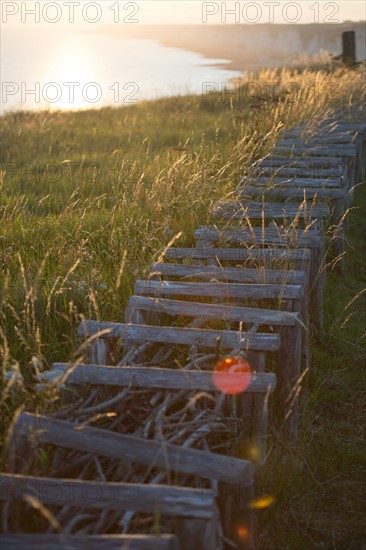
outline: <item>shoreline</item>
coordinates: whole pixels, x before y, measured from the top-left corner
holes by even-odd
[[[292,62],[301,58],[317,55],[327,52],[331,54],[339,54],[342,48],[341,41],[342,32],[349,30],[356,30],[357,52],[359,59],[366,59],[366,45],[365,27],[363,22],[349,22],[335,25],[329,24],[308,24],[304,25],[266,24],[247,25],[243,24],[223,25],[139,25],[121,27],[103,26],[94,30],[95,34],[101,34],[129,39],[150,39],[155,40],[163,46],[175,48],[199,54],[208,59],[221,60],[226,59],[228,63],[217,62],[213,64],[217,68],[243,72],[255,71],[261,68],[276,68],[284,64],[288,65]]]

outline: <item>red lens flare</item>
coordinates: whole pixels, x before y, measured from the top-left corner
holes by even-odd
[[[246,360],[239,357],[227,357],[219,360],[214,369],[213,376],[213,382],[217,389],[226,394],[233,395],[244,392],[250,384],[251,380],[251,371],[249,363]]]
[[[238,535],[242,538],[244,539],[248,539],[249,535],[249,530],[245,527],[239,527],[237,530]]]

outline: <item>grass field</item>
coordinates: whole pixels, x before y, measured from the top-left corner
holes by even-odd
[[[122,108],[80,112],[13,113],[2,117],[2,173],[0,196],[2,263],[0,352],[2,357],[3,417],[5,430],[15,411],[23,402],[32,411],[43,398],[35,390],[37,372],[45,370],[55,361],[67,361],[77,346],[76,327],[82,317],[121,322],[134,282],[169,243],[193,244],[193,230],[210,220],[210,208],[216,200],[231,194],[249,165],[268,151],[281,128],[295,126],[301,119],[315,123],[339,107],[353,106],[363,97],[364,70],[339,69],[332,71],[326,69],[313,71],[265,71],[249,78],[258,84],[251,96],[246,81],[239,96],[177,97]],[[360,549],[366,539],[362,522],[364,427],[365,406],[363,401],[365,345],[365,191],[362,185],[357,191],[354,207],[348,215],[346,270],[344,277],[332,272],[328,276],[325,304],[325,329],[319,338],[312,337],[312,368],[306,379],[302,400],[300,440],[296,448],[287,448],[278,434],[274,434],[268,462],[260,473],[259,493],[272,497],[273,504],[257,514],[257,548],[323,549]],[[277,82],[275,95],[267,92],[269,83]],[[24,380],[17,382],[19,372]]]

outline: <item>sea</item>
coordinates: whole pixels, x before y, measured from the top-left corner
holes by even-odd
[[[203,94],[219,90],[233,78],[240,76],[239,72],[224,68],[229,59],[208,59],[199,54],[181,49],[164,46],[156,40],[131,39],[92,32],[63,31],[44,29],[6,29],[2,36],[1,61],[1,112],[20,110],[78,110],[135,104],[141,101],[186,94]]]

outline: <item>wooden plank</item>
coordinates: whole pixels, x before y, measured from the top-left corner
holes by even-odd
[[[192,550],[196,549],[205,550],[223,550],[222,540],[222,529],[218,530],[217,524],[215,524],[215,519],[207,521],[187,519],[179,519],[175,524],[174,531],[179,539],[181,550]]]
[[[138,280],[135,284],[135,294],[151,294],[157,296],[180,296],[213,297],[225,299],[238,299],[247,298],[270,299],[301,299],[304,295],[304,288],[300,285],[277,285],[248,283],[222,283],[166,281]]]
[[[273,150],[273,154],[278,154],[287,153],[292,155],[296,155],[325,156],[339,157],[344,158],[347,164],[347,187],[350,188],[355,184],[356,177],[358,149],[357,145],[340,145],[332,144],[328,146],[324,145],[321,145],[313,147],[305,144],[295,145],[291,148],[282,142],[278,142]]]
[[[282,185],[282,187],[277,187],[273,185],[271,187],[259,186],[240,185],[237,190],[240,197],[260,197],[264,195],[271,197],[285,200],[289,199],[304,200],[305,197],[307,200],[315,198],[331,200],[339,198],[346,198],[346,189],[342,188],[337,189],[331,188],[309,188],[305,189],[302,187],[296,187],[292,185]]]
[[[316,293],[316,298],[312,300],[313,308],[317,322],[318,328],[321,329],[323,316],[322,311],[322,300],[319,299],[320,294],[323,290],[324,284],[323,280],[325,275],[324,266],[324,253],[325,249],[324,242],[319,241],[317,246],[308,242],[303,242],[300,240],[298,245],[307,246],[312,249],[312,264],[310,278],[313,286],[311,290],[313,294]],[[346,208],[344,197],[345,190],[322,190],[322,193],[332,193],[332,200],[333,206],[332,211],[334,224],[337,225],[342,218]],[[263,190],[263,194],[278,197],[282,195],[283,198],[290,197],[294,198],[294,190],[271,188],[272,189]],[[344,245],[343,232],[343,227],[340,227],[339,236],[336,242],[338,251],[343,250]],[[258,196],[259,188],[247,187],[242,190],[242,194]],[[298,199],[306,193],[302,188],[297,191]],[[344,195],[340,197],[334,196],[335,192],[340,192]],[[311,192],[306,191],[307,197],[311,196]],[[253,233],[257,229],[261,230],[263,228],[253,228]],[[251,230],[247,229],[247,233],[251,233]],[[207,236],[204,240],[210,240]],[[230,232],[225,233],[230,236]],[[260,235],[260,231],[256,232]]]
[[[307,248],[302,249],[280,248],[275,248],[271,247],[267,248],[241,247],[229,248],[224,247],[216,248],[213,246],[205,246],[202,242],[201,246],[194,248],[172,248],[165,252],[166,260],[183,261],[186,266],[190,261],[192,265],[205,263],[207,268],[209,261],[215,263],[216,267],[221,267],[228,264],[224,262],[236,263],[235,267],[253,267],[257,269],[267,270],[273,267],[280,267],[282,271],[286,270],[305,271],[308,282],[310,280],[310,276],[312,252]]]
[[[299,321],[299,316],[295,313],[284,312],[269,310],[257,310],[250,308],[233,307],[233,308],[222,305],[205,304],[149,298],[135,296],[130,299],[127,310],[141,309],[155,313],[166,313],[173,315],[195,316],[199,318],[210,319],[226,318],[231,321],[242,321],[257,324],[265,324],[283,327],[297,327],[300,333],[302,330]],[[283,369],[291,370],[291,364],[301,364],[301,349],[300,352],[286,349],[286,355],[282,354],[279,362]],[[307,315],[304,311],[305,319]],[[303,345],[306,346],[305,340]]]
[[[281,203],[267,202],[265,203],[250,201],[246,203],[242,201],[223,201],[216,204],[212,214],[214,218],[221,218],[226,220],[235,219],[270,219],[278,220],[299,218],[300,219],[306,218],[311,219],[322,218],[326,218],[330,216],[330,209],[326,206],[309,203],[305,204]]]
[[[312,168],[317,167],[321,168],[330,167],[342,169],[345,165],[345,161],[341,157],[331,156],[318,157],[310,156],[281,156],[278,155],[274,156],[270,156],[255,163],[252,167],[260,166],[281,167],[288,166],[308,168]]]
[[[87,352],[88,354],[88,359],[91,363],[98,364],[105,364],[107,360],[108,349],[106,341],[102,339],[97,339],[94,341],[89,343]]]
[[[339,120],[339,118],[344,118],[342,114],[340,117],[330,117],[321,121],[316,129],[316,133],[321,135],[326,132],[327,135],[332,133],[345,135],[357,133],[366,133],[366,124],[361,122],[351,121]],[[280,133],[283,134],[297,132],[308,132],[312,130],[306,123],[302,122],[296,127],[282,132]]]
[[[150,535],[71,535],[62,534],[58,535],[26,533],[28,534],[5,534],[1,534],[1,547],[5,550],[112,550],[179,550],[178,538],[174,535],[162,535],[158,536]]]
[[[317,144],[355,144],[355,135],[349,132],[335,131],[331,132],[327,132],[324,130],[320,133],[317,132],[316,135],[310,135],[304,132],[304,130],[289,130],[281,133],[281,140],[291,140],[299,138],[303,141],[310,139],[315,139]]]
[[[301,373],[302,331],[292,327],[285,327],[281,329],[281,341],[282,345],[278,355],[278,366],[277,370],[279,402],[280,406],[280,417],[282,421],[282,426],[286,434],[288,434],[292,442],[296,442],[298,430],[299,408],[299,397],[297,391],[297,386]]]
[[[134,296],[129,299],[127,310],[139,309],[153,313],[163,313],[175,316],[184,316],[201,318],[206,319],[219,319],[238,323],[243,322],[252,324],[282,326],[299,326],[299,314],[290,312],[276,310],[234,306],[231,304],[212,304],[189,302],[178,300],[159,299],[141,296]],[[217,297],[212,286],[213,293],[212,296]]]
[[[1,473],[0,478],[0,490],[1,500],[22,500],[28,495],[47,505],[67,506],[125,511],[129,510],[138,512],[155,513],[159,510],[161,514],[170,516],[193,517],[210,519],[216,515],[216,506],[213,498],[207,495],[205,499],[202,498],[202,490],[165,485],[107,482],[49,478]]]
[[[28,413],[21,413],[15,425],[14,436],[27,438],[32,434],[39,443],[48,444],[111,458],[124,459],[130,462],[149,466],[153,465],[170,471],[175,471],[204,478],[234,482],[243,479],[250,479],[254,472],[254,467],[250,461],[201,450],[186,448],[179,445],[136,437],[117,433],[107,430],[45,417]]]
[[[212,371],[185,371],[155,367],[120,367],[78,364],[54,363],[51,370],[65,373],[69,372],[66,382],[71,384],[101,386],[105,385],[122,387],[127,386],[151,389],[159,389],[216,392],[220,391],[213,380]],[[227,381],[232,381],[240,387],[245,382],[245,393],[267,393],[274,390],[276,386],[276,375],[272,373],[257,374],[253,373],[249,375],[237,373],[221,373],[216,373],[215,378],[223,380],[223,384]],[[220,388],[225,386],[220,384]]]
[[[268,400],[267,396],[256,394],[253,398],[255,428],[254,435],[252,439],[254,448],[258,450],[258,463],[262,465],[265,463],[266,455],[268,432]],[[247,397],[245,393],[241,393],[239,397],[238,401],[243,400],[245,401]],[[258,367],[259,372],[264,373],[265,369],[265,364],[263,364]],[[279,364],[279,370],[282,370],[283,366]]]
[[[161,313],[167,313],[171,315],[176,315],[193,316],[197,318],[205,320],[212,319],[225,319],[232,322],[245,322],[258,325],[289,326],[296,326],[300,327],[300,319],[298,314],[286,312],[283,316],[283,312],[272,310],[263,310],[251,308],[239,308],[235,307],[231,308],[221,304],[220,305],[196,303],[148,298],[135,296],[130,299],[127,310],[129,312],[141,310],[149,312],[154,316],[150,324],[156,324],[155,315]],[[303,304],[298,309],[303,311],[303,319],[307,319],[307,310]],[[256,371],[257,358],[253,358],[253,365]],[[147,319],[148,323],[151,320]]]
[[[202,226],[196,230],[194,234],[196,241],[202,240],[208,242],[248,243],[248,242],[257,244],[261,246],[268,245],[276,245],[282,247],[292,246],[309,248],[318,246],[323,238],[317,230],[310,230],[294,229],[284,230],[280,228],[264,227],[235,227],[228,229],[219,230],[208,226]]]
[[[330,142],[325,138],[324,140],[324,134],[319,133],[315,136],[309,137],[310,136],[297,137],[295,141],[293,138],[287,139],[285,137],[281,138],[277,141],[276,146],[278,145],[286,147],[289,149],[300,147],[308,148],[311,150],[334,150],[336,153],[345,151],[345,154],[354,153],[357,148],[353,140],[352,136],[347,138],[343,141],[339,142]],[[338,154],[333,155],[338,157]]]
[[[255,176],[257,175],[270,177],[274,178],[283,176],[288,177],[311,178],[337,178],[342,177],[343,173],[341,165],[337,168],[322,168],[318,166],[310,168],[300,166],[296,167],[291,165],[278,167],[270,163],[262,165],[260,164],[250,168],[248,176]]]
[[[307,272],[294,270],[257,269],[237,268],[224,268],[220,266],[202,266],[174,264],[152,264],[150,277],[165,276],[179,276],[185,278],[193,277],[198,278],[203,278],[208,280],[213,279],[217,281],[222,280],[229,282],[245,282],[275,284],[285,285],[288,284],[301,284],[304,289],[304,296],[302,300],[302,312],[303,322],[307,322],[308,314],[309,276]]]
[[[285,168],[295,168],[301,170],[307,169],[305,170],[313,169],[320,170],[325,168],[328,169],[336,169],[344,180],[349,181],[353,179],[354,175],[354,157],[349,157],[315,156],[307,155],[304,153],[300,156],[278,156],[277,158],[274,156],[268,157],[260,161],[253,165],[251,171],[255,171],[263,167],[270,167],[272,171],[276,168],[284,169]],[[302,177],[306,177],[304,173],[301,173]],[[288,152],[287,150],[283,152]]]
[[[285,145],[289,147],[295,147],[299,145],[312,148],[317,147],[325,147],[327,148],[331,146],[337,151],[347,150],[355,145],[355,136],[351,134],[334,133],[326,133],[324,132],[311,135],[301,134],[303,135],[288,135],[290,136],[283,135],[278,142],[282,145]],[[296,143],[293,142],[295,137]]]
[[[345,208],[343,200],[338,199],[333,201],[332,206],[332,213],[333,221],[335,229],[333,237],[333,242],[332,244],[334,252],[334,256],[340,258],[337,264],[337,269],[341,274],[344,273],[345,265],[345,261],[344,254],[345,250],[344,233],[344,220]]]
[[[220,230],[203,226],[194,233],[197,240],[201,239],[206,242],[214,242],[218,243],[227,242],[232,243],[257,242],[263,245],[261,246],[274,244],[278,246],[286,246],[293,247],[304,246],[309,247],[312,251],[312,258],[310,275],[312,302],[311,300],[313,314],[319,328],[321,328],[323,316],[322,309],[323,299],[319,300],[320,295],[323,290],[323,280],[319,277],[324,277],[324,272],[322,269],[325,260],[324,255],[324,238],[317,231],[309,230],[310,231],[295,229],[297,230],[284,231],[277,228],[265,227],[240,228],[233,230]]]
[[[357,151],[356,147],[353,145],[342,145],[332,144],[328,146],[326,145],[312,145],[301,142],[294,145],[293,141],[288,141],[285,140],[277,142],[273,150],[276,153],[288,153],[294,155],[307,153],[307,155],[314,156],[326,156],[328,155],[332,157],[356,157]]]
[[[344,121],[334,120],[333,125],[334,131],[340,131],[345,132],[366,134],[366,124],[361,122],[361,123],[353,121],[351,122]]]
[[[218,281],[222,280],[227,282],[273,284],[300,284],[304,286],[309,285],[305,271],[291,270],[261,269],[245,268],[240,267],[230,268],[218,266],[202,266],[178,264],[167,263],[151,264],[149,277],[162,276],[172,276],[184,278],[213,279]]]
[[[350,30],[342,32],[342,56],[341,56],[343,64],[349,67],[355,67],[356,63],[356,34],[354,30]]]
[[[199,260],[204,260],[208,258],[215,258],[220,261],[242,261],[247,260],[276,261],[288,261],[311,262],[311,252],[308,248],[302,249],[280,249],[232,248],[206,248],[202,247],[198,248],[175,248],[171,247],[165,253],[166,259],[185,259],[189,258]]]
[[[342,187],[346,183],[341,179],[341,175],[338,179],[322,178],[318,177],[314,178],[302,178],[298,176],[284,178],[276,173],[276,176],[272,178],[257,176],[256,177],[248,176],[244,177],[241,181],[243,185],[247,184],[252,185],[264,185],[269,186],[273,185],[280,186],[284,185],[288,186],[293,185],[296,187],[311,188],[333,188],[337,189]]]
[[[317,248],[313,249],[313,264],[314,268],[311,274],[311,281],[310,285],[311,301],[312,308],[315,319],[317,329],[322,331],[324,322],[324,306],[323,308],[325,288],[326,272],[326,259],[325,240],[323,239]]]
[[[233,486],[231,487],[223,483],[220,487],[220,492],[223,496],[223,514],[224,532],[227,537],[235,544],[234,548],[241,550],[255,550],[254,539],[255,528],[254,525],[254,510],[250,507],[250,503],[256,500],[254,482],[253,484],[242,487]],[[246,533],[246,537],[243,537],[243,533]]]
[[[219,341],[221,349],[238,349],[265,351],[278,351],[280,344],[279,335],[262,333],[258,334],[241,332],[204,329],[196,329],[169,327],[157,327],[145,325],[114,323],[108,323],[93,321],[85,321],[80,324],[78,330],[78,336],[84,336],[99,335],[103,338],[120,338],[125,342],[142,342],[147,341],[159,343],[167,343],[173,345],[185,345],[190,346],[194,345],[216,349]],[[103,333],[103,331],[108,331],[108,333]]]

